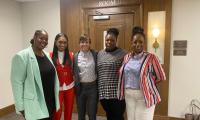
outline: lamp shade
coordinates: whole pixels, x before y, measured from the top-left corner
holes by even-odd
[[[153,28],[152,33],[154,38],[158,38],[159,34],[160,34],[160,30],[157,28]]]

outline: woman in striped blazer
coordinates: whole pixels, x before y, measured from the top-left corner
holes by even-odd
[[[118,98],[121,99],[125,99],[126,104],[127,114],[128,120],[153,120],[153,116],[155,107],[155,105],[161,101],[161,98],[157,88],[156,85],[158,83],[162,80],[166,79],[164,71],[157,58],[155,55],[144,51],[144,46],[145,36],[143,28],[139,27],[134,27],[132,31],[132,38],[131,42],[132,48],[132,52],[128,53],[124,58],[124,60],[121,68],[120,69],[119,81],[118,88]]]

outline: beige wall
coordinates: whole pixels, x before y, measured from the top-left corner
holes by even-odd
[[[199,14],[200,8],[200,0],[173,0],[172,19],[172,28],[171,55],[170,74],[169,95],[169,116],[178,117],[184,117],[185,112],[189,111],[188,107],[192,99],[196,99],[200,100],[200,78],[199,76],[200,72],[199,67],[200,69],[200,53],[199,55],[200,47],[200,12]],[[188,40],[187,56],[174,56],[172,55],[173,49],[173,41],[176,40]]]
[[[29,46],[29,42],[33,35],[36,29],[44,29],[48,32],[49,36],[49,42],[48,46],[46,50],[48,51],[52,50],[53,46],[54,39],[57,33],[61,32],[60,27],[60,0],[39,0],[41,1],[31,2],[26,2],[22,3],[22,23],[23,33],[24,47]]]
[[[23,49],[29,46],[29,42],[33,35],[36,29],[40,29],[42,28],[46,30],[49,34],[49,44],[47,49],[45,50],[49,51],[52,50],[53,43],[55,35],[60,32],[60,1],[58,0],[44,0],[32,2],[24,2],[26,3],[17,2],[14,0],[0,0],[0,36],[1,34],[0,41],[0,95],[0,109],[13,104],[14,103],[13,99],[11,86],[10,81],[10,75],[11,59],[14,54],[18,51]]]
[[[22,49],[22,43],[23,45],[22,36],[21,17],[21,11],[20,4],[16,2],[13,0],[0,0],[0,108],[6,107],[7,106],[13,104],[12,89],[11,90],[10,80],[10,76],[11,58],[18,50]]]

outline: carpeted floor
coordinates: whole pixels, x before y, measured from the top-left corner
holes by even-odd
[[[9,114],[5,116],[0,118],[0,120],[24,120],[22,116],[21,118],[21,116],[16,114],[17,113],[12,113],[10,114]],[[73,113],[72,120],[77,120],[78,118],[77,119],[77,114],[75,113]],[[99,116],[98,115],[97,120],[106,120],[106,118],[104,117]],[[60,119],[63,120],[63,119],[64,118]]]
[[[25,120],[19,115],[14,114],[16,113],[12,113],[10,114],[9,114],[3,117],[0,117],[0,120]],[[174,118],[163,116],[154,116],[154,120],[185,120],[181,118]],[[77,120],[78,118],[77,119],[77,114],[75,113],[73,113],[72,120]],[[101,116],[99,116],[98,115],[97,120],[106,120],[106,118]],[[65,120],[63,118],[60,120]],[[88,120],[87,118],[86,120]]]

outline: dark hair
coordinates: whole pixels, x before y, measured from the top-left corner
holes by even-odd
[[[134,28],[133,26],[132,33],[132,39],[134,35],[135,37],[136,34],[140,34],[141,35],[145,38],[144,29],[143,28],[139,26],[135,26]]]
[[[107,31],[107,35],[110,34],[114,35],[116,38],[116,40],[119,34],[119,30],[116,28],[109,28]]]
[[[52,56],[52,60],[55,66],[57,63],[56,62],[58,58],[58,48],[56,44],[57,40],[61,37],[65,37],[65,38],[67,41],[68,43],[68,38],[66,34],[62,33],[60,33],[56,35],[54,43],[53,52]],[[67,60],[69,64],[72,65],[72,62],[70,58],[68,47],[67,47],[64,52],[65,52],[64,57],[63,64],[62,62],[63,65],[67,63],[66,62]]]
[[[30,41],[31,44],[35,43],[34,42],[34,37],[37,37],[38,36],[43,32],[47,33],[46,30],[42,29],[40,30],[36,30],[33,37]]]
[[[82,42],[89,40],[89,43],[91,43],[91,39],[90,38],[87,34],[84,34],[80,36],[79,43]]]

